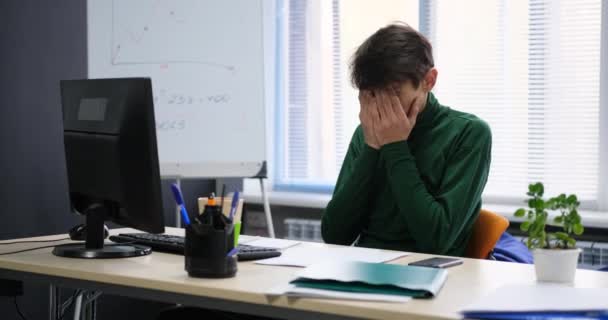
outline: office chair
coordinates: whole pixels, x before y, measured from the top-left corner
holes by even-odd
[[[505,232],[509,225],[508,219],[493,212],[483,209],[481,209],[478,217],[473,227],[471,236],[467,246],[465,256],[469,258],[486,259],[493,259],[492,254],[493,249],[500,237]]]

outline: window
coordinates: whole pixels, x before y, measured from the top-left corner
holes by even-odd
[[[277,43],[279,67],[277,77],[276,146],[274,188],[284,190],[331,191],[336,180],[351,137],[358,123],[359,106],[356,92],[350,84],[348,65],[352,55],[360,43],[381,27],[393,21],[404,21],[413,26],[418,26],[418,0],[391,0],[371,1],[367,0],[331,1],[294,0],[290,1],[278,1],[277,13],[279,18]]]
[[[489,123],[493,132],[493,148],[491,172],[484,194],[487,199],[497,203],[520,199],[526,190],[528,182],[543,181],[548,195],[554,195],[558,192],[576,193],[590,208],[598,197],[599,175],[599,145],[601,0],[539,0],[519,1],[497,0],[471,1],[440,1],[429,1],[427,15],[430,19],[428,29],[440,75],[435,92],[440,102],[460,110],[478,115]]]
[[[474,0],[452,1],[448,0],[322,1],[293,1],[279,1],[278,38],[279,70],[277,75],[276,152],[274,188],[285,190],[330,191],[333,187],[352,134],[358,123],[358,108],[357,93],[350,84],[348,76],[348,63],[356,47],[378,28],[396,20],[405,21],[427,35],[433,44],[436,65],[439,71],[438,83],[434,91],[440,102],[455,109],[476,114],[488,122],[493,130],[492,166],[483,199],[490,202],[520,204],[529,182],[543,181],[550,196],[559,191],[575,193],[583,200],[583,208],[596,209],[604,191],[600,187],[608,178],[600,176],[600,147],[608,142],[608,137],[601,139],[600,130],[608,125],[600,120],[600,63],[602,8],[602,0]]]

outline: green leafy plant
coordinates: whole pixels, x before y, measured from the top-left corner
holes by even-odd
[[[528,236],[526,243],[527,247],[531,249],[539,248],[552,249],[565,249],[574,248],[576,244],[575,235],[581,235],[584,230],[578,210],[580,203],[575,195],[560,194],[559,196],[551,198],[545,201],[543,198],[544,192],[544,185],[539,182],[530,185],[527,194],[530,198],[527,200],[528,208],[520,208],[513,214],[517,217],[521,217],[525,218],[520,227],[522,231],[526,232]],[[557,226],[561,226],[563,231],[560,231],[551,233],[546,231],[546,227],[548,218],[548,210],[554,211],[558,211],[559,215],[555,216],[552,223]]]

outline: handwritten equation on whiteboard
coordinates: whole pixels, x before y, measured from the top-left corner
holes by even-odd
[[[174,105],[198,105],[202,106],[212,104],[226,104],[230,102],[231,98],[230,94],[224,93],[215,94],[207,95],[198,95],[188,94],[173,92],[168,92],[165,90],[161,90],[159,94],[154,94],[154,101],[155,105],[164,107]]]
[[[197,95],[177,93],[171,92],[165,89],[161,89],[158,94],[154,94],[154,103],[156,108],[170,108],[191,107],[219,107],[222,105],[228,104],[231,100],[231,95],[226,93],[203,95]],[[182,131],[187,129],[188,125],[188,119],[172,119],[170,120],[156,120],[156,127],[157,131],[161,132]]]
[[[186,120],[182,119],[177,119],[179,120],[168,120],[156,121],[156,130],[159,131],[163,132],[172,131],[182,131],[186,129],[187,125],[187,124]]]

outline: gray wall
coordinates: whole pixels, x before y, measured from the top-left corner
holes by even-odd
[[[58,79],[86,77],[86,2],[75,0],[58,2],[5,0],[0,2],[0,20],[4,26],[0,30],[0,69],[0,149],[2,153],[0,160],[0,173],[2,183],[0,197],[0,214],[3,222],[0,226],[0,239],[63,232],[77,221],[75,217],[68,214],[68,203],[66,175],[63,152],[61,112]]]
[[[86,2],[77,0],[53,2],[39,1],[2,0],[0,4],[0,20],[3,26],[0,30],[0,174],[1,180],[0,207],[0,239],[12,238],[64,232],[78,221],[77,217],[68,214],[68,201],[62,139],[62,125],[59,98],[58,79],[77,78],[86,76]],[[19,302],[28,319],[45,319],[48,299],[46,287],[35,283],[25,283],[25,296],[19,298]],[[10,298],[0,297],[0,313],[3,319],[18,319]]]
[[[61,79],[85,78],[87,74],[86,0],[45,1],[25,0],[0,0],[0,104],[0,216],[0,239],[64,233],[75,224],[83,222],[83,218],[70,213],[64,157],[59,83]],[[149,318],[165,305],[115,297],[102,296],[98,320],[109,319]],[[25,296],[19,298],[19,302],[28,319],[46,319],[48,295],[46,286],[36,283],[25,283]],[[197,196],[216,190],[215,180],[191,180],[181,183],[190,210],[195,210]],[[171,181],[163,181],[163,198],[167,225],[174,225],[174,207],[168,186]],[[12,298],[0,297],[0,317],[4,320],[18,319]],[[242,188],[242,184],[237,181],[227,181],[231,187]]]

